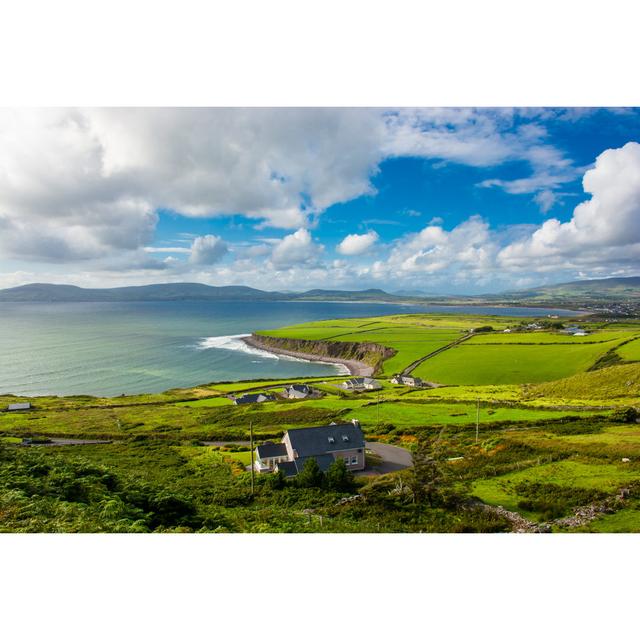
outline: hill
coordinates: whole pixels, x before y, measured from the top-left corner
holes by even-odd
[[[640,363],[620,365],[578,374],[559,380],[533,385],[528,389],[528,395],[535,397],[570,398],[583,399],[606,400],[614,398],[628,398],[637,400],[640,395]]]
[[[98,289],[87,289],[75,286],[36,283],[0,291],[0,302],[106,302],[184,300],[206,300],[210,299],[229,300],[265,300],[282,299],[284,294],[268,292],[243,286],[231,286],[215,287],[197,283],[177,283]]]
[[[34,283],[0,291],[0,302],[57,302],[197,300],[273,300],[383,302],[399,304],[430,304],[551,306],[603,310],[626,315],[637,313],[640,308],[640,277],[577,281],[497,294],[459,296],[418,294],[418,291],[398,291],[394,294],[375,288],[356,291],[317,289],[301,292],[266,291],[246,286],[214,286],[198,283],[173,283],[111,288],[87,289],[71,285]]]

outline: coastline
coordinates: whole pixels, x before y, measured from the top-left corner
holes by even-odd
[[[261,343],[253,338],[253,336],[248,336],[239,338],[252,348],[271,353],[288,356],[303,360],[326,363],[327,364],[339,364],[346,368],[351,376],[371,377],[373,374],[373,367],[359,361],[328,357],[328,356],[323,357],[312,354],[303,353],[272,347],[266,347]]]

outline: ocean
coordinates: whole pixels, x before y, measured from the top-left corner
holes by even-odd
[[[239,338],[254,331],[317,320],[402,313],[447,312],[493,314],[520,316],[554,314],[566,316],[575,314],[565,310],[523,308],[416,306],[385,304],[322,302],[252,302],[181,301],[175,302],[109,303],[0,303],[0,392],[21,395],[73,395],[84,394],[110,396],[159,392],[170,388],[194,386],[211,382],[251,379],[333,375],[342,371],[339,366],[280,357],[249,348]]]

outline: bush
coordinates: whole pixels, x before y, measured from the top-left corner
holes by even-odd
[[[331,464],[326,473],[326,485],[328,489],[339,492],[350,492],[354,489],[355,485],[353,474],[347,469],[344,459],[338,458]]]
[[[309,458],[305,463],[303,469],[296,477],[295,483],[298,487],[305,488],[318,487],[322,486],[324,479],[324,475],[320,469],[316,459],[314,458]]]

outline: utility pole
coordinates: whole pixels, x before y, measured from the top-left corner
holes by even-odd
[[[253,432],[252,421],[250,421],[250,448],[251,456],[250,454],[251,466],[251,495],[254,496],[254,475],[255,471],[254,466],[254,455],[253,436]]]
[[[480,411],[479,404],[479,398],[477,398],[477,402],[476,421],[476,428],[475,443],[478,444],[479,430],[479,409]]]

